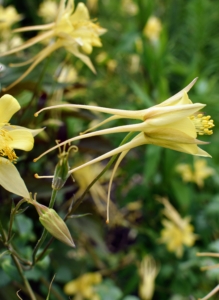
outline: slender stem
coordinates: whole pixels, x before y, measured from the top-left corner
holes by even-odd
[[[32,258],[32,266],[34,266],[37,260],[36,257],[36,255],[41,245],[42,245],[46,238],[47,234],[47,232],[45,228],[44,228],[40,238],[37,243],[33,251]]]
[[[0,231],[3,243],[6,243],[7,239],[7,238],[2,225],[1,220],[0,221]]]
[[[45,240],[47,236],[47,232],[48,233],[46,229],[44,227],[42,234],[35,247],[33,251],[32,260],[32,266],[40,259],[45,252],[47,250],[43,251],[36,259],[37,250],[38,251],[40,247],[43,243]],[[49,208],[53,208],[55,201],[57,193],[57,192],[58,191],[53,189],[52,191],[51,200],[50,198]]]
[[[0,221],[0,230],[4,243],[7,247],[11,254],[11,256],[20,275],[23,280],[24,283],[31,299],[32,300],[36,300],[36,298],[29,283],[24,274],[21,266],[17,257],[16,257],[17,255],[14,251],[12,247],[9,245],[7,245],[7,238],[2,225],[1,220]]]
[[[35,263],[39,261],[43,256],[51,244],[55,238],[53,237],[51,237],[51,238],[46,245],[43,250],[37,257],[35,260]]]
[[[219,291],[219,285],[217,285],[210,293],[203,298],[197,300],[206,300],[213,296],[215,294]]]
[[[51,200],[50,198],[49,208],[53,208],[55,201],[57,193],[57,192],[58,191],[53,189],[52,191]]]
[[[8,233],[8,236],[7,241],[10,241],[12,230],[12,228],[15,216],[18,210],[23,203],[27,201],[25,199],[21,199],[23,200],[20,200],[17,204],[14,209],[12,207],[10,218]]]
[[[31,300],[36,300],[36,298],[30,285],[28,280],[26,278],[24,274],[21,266],[16,256],[12,254],[11,253],[12,259],[13,259],[19,273],[21,277],[22,278],[26,288],[29,294]]]

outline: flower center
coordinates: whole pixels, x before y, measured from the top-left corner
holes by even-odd
[[[195,126],[196,130],[199,135],[211,135],[213,134],[213,130],[209,130],[215,126],[213,122],[214,122],[211,118],[211,116],[204,116],[202,113],[200,114],[190,116],[191,121],[192,121]]]
[[[0,156],[4,156],[8,157],[8,158],[11,162],[16,163],[17,158],[18,158],[14,150],[9,146],[9,142],[13,139],[12,138],[8,132],[4,129],[0,129]]]

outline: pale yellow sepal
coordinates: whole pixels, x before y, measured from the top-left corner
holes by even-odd
[[[20,196],[24,198],[29,199],[29,193],[24,182],[19,173],[16,167],[8,159],[1,157],[0,158],[0,184],[3,188],[12,193]]]

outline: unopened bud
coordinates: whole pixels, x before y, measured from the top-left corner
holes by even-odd
[[[58,190],[62,188],[70,175],[68,172],[69,172],[68,156],[65,156],[61,158],[56,166],[54,176],[52,182],[52,187],[54,190]]]
[[[62,188],[70,175],[69,172],[70,167],[69,166],[68,159],[70,151],[72,150],[76,152],[77,152],[78,148],[75,146],[71,146],[66,153],[65,148],[64,146],[64,151],[62,153],[60,149],[59,160],[59,161],[56,166],[54,175],[52,183],[52,187],[54,190],[58,190]]]
[[[66,244],[72,247],[75,247],[75,245],[68,228],[67,226],[61,217],[57,214],[55,210],[47,207],[36,202],[34,205],[39,215],[39,219],[41,223],[48,232],[56,238]]]

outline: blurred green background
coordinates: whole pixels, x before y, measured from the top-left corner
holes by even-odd
[[[56,239],[53,243],[51,253],[32,270],[26,273],[39,299],[46,299],[49,284],[56,273],[50,299],[70,299],[63,291],[65,284],[88,272],[99,272],[102,276],[102,281],[94,288],[100,300],[151,300],[140,295],[139,291],[142,281],[139,267],[145,255],[151,255],[159,265],[159,272],[156,278],[153,299],[167,300],[201,299],[217,285],[219,276],[219,268],[203,272],[199,267],[218,263],[218,259],[196,257],[196,252],[219,252],[219,172],[218,140],[219,86],[219,40],[218,36],[219,20],[219,2],[206,0],[162,0],[104,0],[84,2],[89,7],[91,19],[98,19],[98,23],[108,30],[101,38],[103,46],[92,51],[91,58],[97,72],[96,76],[77,58],[66,54],[65,50],[58,51],[39,65],[20,83],[8,92],[18,99],[23,111],[15,116],[12,123],[32,128],[46,127],[45,133],[36,138],[35,147],[30,153],[18,153],[20,158],[17,166],[29,190],[37,194],[37,200],[47,206],[51,192],[51,180],[36,180],[32,174],[52,175],[58,159],[56,150],[34,164],[32,160],[44,151],[54,145],[56,139],[63,140],[77,135],[98,120],[102,120],[104,116],[80,110],[72,112],[67,110],[56,110],[43,113],[37,118],[33,117],[34,112],[45,106],[66,101],[70,103],[91,104],[113,108],[137,110],[147,108],[163,101],[183,88],[197,76],[198,81],[189,93],[190,99],[194,102],[206,103],[204,113],[213,117],[215,124],[214,135],[200,138],[210,143],[202,148],[213,156],[206,160],[209,167],[214,170],[214,174],[205,180],[203,186],[198,186],[196,182],[184,182],[180,174],[176,172],[176,166],[182,163],[187,164],[194,170],[194,157],[186,154],[150,145],[140,147],[131,151],[124,159],[114,180],[111,196],[113,203],[109,225],[105,224],[105,215],[99,211],[89,192],[76,214],[92,213],[87,217],[69,219],[68,224],[77,248],[71,250]],[[156,200],[157,196],[167,197],[182,217],[191,216],[191,222],[198,237],[193,247],[185,247],[182,257],[178,258],[174,252],[169,252],[165,244],[160,243],[163,205]],[[43,229],[34,210],[31,206],[24,214],[17,217],[13,242],[17,250],[27,258],[31,256],[31,251]],[[70,157],[71,166],[78,165],[82,159],[86,161],[118,146],[123,138],[124,134],[115,134],[106,136],[82,140],[78,145],[79,153]],[[0,259],[0,299],[17,299],[16,292],[22,285],[16,274],[10,256],[5,256]],[[1,86],[6,86],[21,75],[27,67],[10,68],[9,63],[26,60],[43,48],[43,44],[32,47],[19,54],[4,57],[0,59],[5,68],[0,74]],[[13,5],[23,17],[14,27],[35,25],[45,23],[38,13],[41,0],[17,1],[4,0],[3,6]],[[67,209],[69,201],[78,190],[81,182],[74,182],[69,178],[65,186],[59,193],[55,208],[63,216]],[[65,62],[74,67],[75,75],[71,82],[57,82],[55,75],[60,65]],[[11,195],[1,189],[1,208],[0,215],[6,227],[10,211]],[[156,16],[160,21],[160,30],[157,35],[147,36],[144,31],[145,25],[151,16]],[[34,31],[22,34],[23,41],[36,35]],[[127,120],[113,121],[112,126],[128,124]],[[108,185],[108,178],[100,182],[105,189]],[[41,85],[38,85],[38,79],[45,72]],[[71,299],[86,299],[75,295]],[[218,295],[211,298],[218,299]]]

